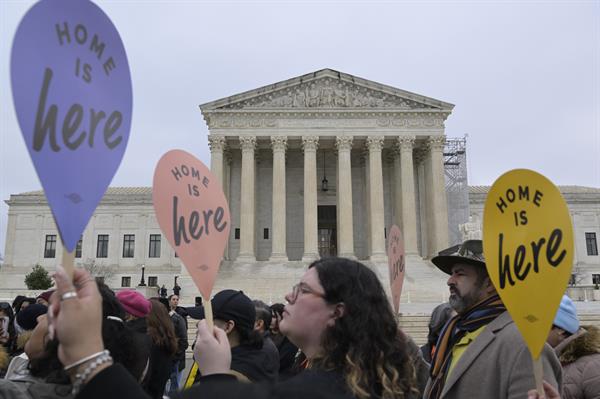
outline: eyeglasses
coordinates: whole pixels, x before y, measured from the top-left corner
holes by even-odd
[[[313,289],[306,284],[304,283],[299,283],[295,285],[294,285],[292,289],[292,295],[289,302],[290,303],[292,304],[296,302],[300,293],[305,294],[309,294],[325,299],[326,295],[318,292]]]

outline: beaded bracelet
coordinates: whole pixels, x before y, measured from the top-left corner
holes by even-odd
[[[110,351],[106,350],[105,350],[98,352],[81,359],[69,365],[64,367],[64,370],[67,371],[87,362],[103,355],[108,355]]]
[[[76,396],[84,384],[91,373],[103,364],[108,363],[112,364],[113,360],[108,350],[105,350],[98,356],[89,364],[85,368],[81,373],[76,373],[74,379],[72,386],[72,392],[73,396]]]

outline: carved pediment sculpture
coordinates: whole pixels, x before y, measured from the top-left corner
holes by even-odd
[[[225,105],[218,108],[223,110],[269,108],[289,108],[293,109],[312,108],[389,108],[406,110],[417,109],[436,109],[435,107],[392,94],[358,85],[347,81],[327,77],[302,83],[272,92]]]

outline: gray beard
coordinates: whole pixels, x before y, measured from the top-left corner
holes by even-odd
[[[463,313],[478,301],[471,295],[461,296],[457,293],[452,293],[449,297],[449,303],[452,308],[459,314]]]

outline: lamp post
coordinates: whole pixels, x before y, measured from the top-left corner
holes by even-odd
[[[140,286],[146,286],[145,281],[145,266],[146,265],[142,264],[142,272],[141,279],[139,285]]]
[[[177,282],[178,276],[174,276],[174,282],[173,293],[179,297],[181,289]]]
[[[323,175],[322,184],[321,188],[323,192],[327,192],[328,190],[328,180],[326,179],[325,160],[325,152],[323,149]]]

